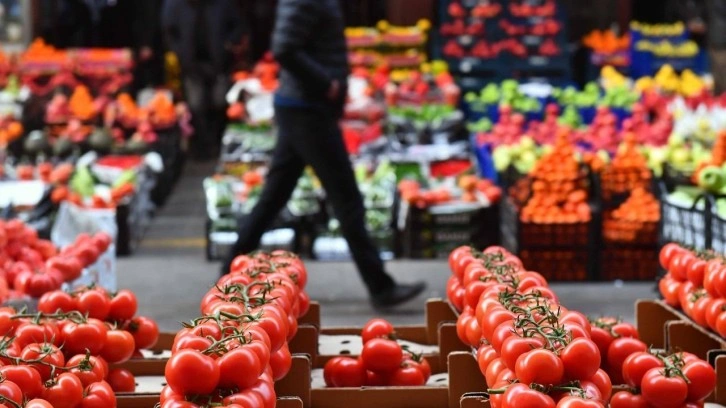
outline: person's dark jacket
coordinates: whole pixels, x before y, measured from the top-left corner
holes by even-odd
[[[707,22],[708,39],[709,47],[719,49],[726,49],[726,0],[707,0],[707,11],[708,15]]]
[[[338,0],[279,0],[272,42],[272,52],[281,66],[279,95],[286,97],[315,103],[326,102],[327,93],[333,80],[338,80],[344,89],[349,71],[343,17]]]
[[[216,72],[223,73],[228,70],[231,62],[230,48],[240,44],[246,29],[241,19],[241,13],[236,2],[232,0],[166,0],[164,6],[162,20],[163,29],[169,48],[177,54],[183,72],[192,72],[198,67],[195,60],[196,52],[195,32],[196,26],[196,9],[195,2],[202,1],[206,3],[206,13],[207,21],[206,26],[208,30],[207,41],[212,64]]]

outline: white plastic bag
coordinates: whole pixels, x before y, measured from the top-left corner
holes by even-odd
[[[51,239],[56,246],[63,247],[73,244],[79,234],[86,233],[92,235],[100,232],[104,232],[111,236],[115,243],[118,231],[116,220],[116,211],[112,209],[91,209],[81,208],[65,201],[61,205],[51,232]],[[115,245],[112,244],[106,252],[100,255],[98,261],[86,269],[79,280],[71,283],[71,287],[83,284],[95,284],[103,287],[110,291],[116,291],[117,283],[115,259]]]

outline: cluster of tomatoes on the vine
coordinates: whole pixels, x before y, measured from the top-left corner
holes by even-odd
[[[58,291],[48,293],[39,300],[39,313],[27,313],[6,307],[0,309],[0,382],[0,407],[44,408],[49,407],[88,408],[103,407],[112,408],[116,406],[115,392],[134,392],[135,377],[125,369],[110,369],[109,364],[119,364],[129,360],[143,348],[153,347],[158,339],[158,329],[156,323],[145,317],[135,317],[137,307],[136,296],[127,290],[112,295],[99,288],[82,288],[72,294]]]
[[[311,301],[304,290],[307,280],[307,271],[298,256],[277,250],[269,255],[261,253],[235,258],[231,268],[231,274],[222,277],[201,301],[202,316],[185,325],[175,338],[171,356],[165,368],[166,385],[161,394],[161,408],[184,406],[190,408],[212,406],[274,408],[276,403],[274,381],[284,378],[291,368],[292,357],[287,344],[297,333],[297,319],[307,313]]]
[[[642,383],[631,375],[629,357],[647,351],[647,345],[638,340],[635,327],[607,318],[591,322],[581,313],[564,308],[540,274],[526,270],[519,259],[502,248],[492,247],[480,252],[463,246],[452,252],[449,260],[453,274],[446,291],[452,304],[461,311],[457,323],[457,333],[462,341],[477,349],[477,361],[490,389],[490,403],[493,408],[510,408],[526,406],[571,408],[576,407],[605,407],[609,403],[612,391],[612,377],[618,383],[630,378],[642,393],[619,394],[618,398],[637,398],[645,402],[644,407],[682,407],[688,400],[697,404],[713,390],[716,381],[699,386],[682,388],[680,381],[689,384],[686,358],[698,364],[698,378],[708,378],[709,374],[701,371],[707,368],[714,372],[707,363],[684,354],[660,359],[663,363],[651,372],[643,372]],[[685,364],[677,363],[684,358]]]
[[[361,333],[363,344],[363,348],[359,358],[343,357],[336,357],[328,361],[324,367],[324,377],[326,386],[331,387],[394,386],[424,386],[431,375],[431,368],[429,364],[421,355],[413,353],[397,342],[393,325],[384,319],[373,319],[364,326]]]
[[[663,247],[660,253],[660,264],[668,272],[659,282],[659,290],[666,303],[674,307],[680,308],[696,323],[717,333],[722,337],[726,337],[726,258],[711,251],[694,251],[681,247],[674,243],[669,243]]]
[[[112,243],[111,237],[103,232],[92,236],[85,234],[79,235],[74,243],[59,251],[50,241],[39,238],[36,231],[18,220],[0,221],[0,302],[12,298],[17,298],[27,295],[37,298],[48,292],[60,289],[64,282],[72,282],[80,277],[84,268],[93,265]]]

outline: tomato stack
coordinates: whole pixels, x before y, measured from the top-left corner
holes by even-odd
[[[447,286],[447,295],[453,306],[461,312],[457,322],[457,334],[463,342],[477,349],[477,361],[489,387],[491,407],[511,408],[527,406],[548,407],[606,407],[612,392],[612,379],[621,384],[629,379],[633,386],[641,388],[645,405],[628,405],[660,408],[685,406],[686,401],[697,403],[710,394],[715,386],[715,374],[708,364],[685,354],[657,357],[661,364],[642,371],[642,377],[633,376],[626,361],[633,355],[647,351],[648,346],[637,338],[637,332],[633,326],[620,323],[614,319],[600,319],[592,323],[579,312],[568,310],[559,303],[557,297],[540,274],[525,270],[520,260],[502,248],[492,247],[481,252],[462,246],[451,253],[449,260],[453,274]],[[691,386],[697,378],[709,380],[713,373],[713,383],[707,381],[704,386]],[[688,364],[697,363],[699,368],[695,374]]]
[[[74,243],[60,251],[49,241],[38,238],[37,232],[18,220],[0,221],[0,302],[6,301],[9,297],[16,298],[26,295],[37,298],[48,292],[60,289],[64,282],[72,282],[80,277],[83,269],[94,264],[110,245],[112,240],[108,234],[101,233],[91,236],[85,234],[79,235]]]
[[[659,290],[666,303],[674,307],[680,308],[696,323],[703,327],[711,329],[722,337],[726,337],[726,260],[723,256],[710,251],[703,251],[695,252],[673,243],[664,246],[659,255],[661,266],[668,272],[659,282]]]
[[[202,316],[189,323],[177,334],[172,349],[172,354],[165,368],[166,386],[161,393],[161,407],[196,407],[240,405],[244,407],[275,408],[276,400],[274,382],[286,376],[292,364],[292,358],[287,343],[297,333],[297,319],[307,312],[311,300],[304,291],[307,279],[307,271],[299,258],[286,252],[278,251],[272,253],[241,256],[234,260],[230,274],[221,278],[201,301]]]
[[[127,370],[109,369],[109,364],[118,364],[127,361],[141,348],[154,346],[158,338],[158,329],[156,323],[145,317],[135,317],[137,304],[135,295],[129,291],[122,291],[112,295],[99,288],[82,288],[72,294],[57,291],[48,293],[39,300],[39,308],[43,311],[33,314],[19,312],[11,308],[0,308],[0,360],[0,396],[4,407],[63,407],[74,408],[107,407],[112,408],[116,406],[115,392],[133,392],[135,388],[135,379]],[[29,400],[28,405],[20,405]]]
[[[394,328],[391,323],[383,319],[373,319],[366,324],[362,331],[363,348],[360,358],[338,357],[329,360],[324,367],[324,379],[328,387],[395,386],[424,386],[431,375],[431,367],[421,355],[413,353],[403,347],[397,342]]]

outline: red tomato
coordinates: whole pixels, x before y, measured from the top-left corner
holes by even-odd
[[[501,408],[521,408],[525,407],[550,408],[555,408],[555,404],[551,397],[538,391],[530,389],[529,387],[523,384],[512,384],[505,392],[502,398]]]
[[[265,403],[262,398],[258,393],[252,391],[246,390],[247,391],[240,392],[224,398],[223,402],[227,407],[250,408],[263,407]]]
[[[689,380],[688,387],[688,401],[699,401],[708,397],[714,390],[716,386],[716,374],[714,369],[707,362],[700,360],[688,362],[682,370],[685,377]]]
[[[592,399],[586,399],[576,396],[567,396],[558,402],[556,406],[558,408],[604,408],[604,405],[600,402],[596,400]]]
[[[368,322],[363,328],[361,334],[362,339],[363,343],[365,343],[372,339],[377,338],[390,338],[394,333],[394,329],[393,325],[389,322],[383,319],[373,319]]]
[[[87,350],[93,355],[99,355],[105,346],[108,331],[104,325],[94,324],[90,322],[78,324],[70,322],[64,326],[62,331],[64,342],[64,351],[69,354],[83,354]]]
[[[14,402],[23,402],[23,390],[15,383],[9,380],[5,379],[0,382],[0,396]]]
[[[666,377],[663,373],[663,369],[655,368],[650,370],[645,374],[641,383],[641,391],[644,398],[650,404],[662,408],[680,408],[684,403],[688,395],[688,387],[684,379],[677,377]]]
[[[331,367],[332,372],[330,374],[331,382],[333,387],[360,387],[366,384],[367,378],[367,372],[360,360],[351,358],[341,358],[333,363]]]
[[[706,311],[706,315],[707,327],[711,328],[712,330],[717,331],[716,326],[716,321],[719,315],[723,312],[726,305],[726,299],[719,298],[717,299],[713,299],[709,305]]]
[[[491,362],[495,359],[499,357],[496,351],[490,346],[482,345],[477,351],[477,360],[479,367],[480,371],[485,374],[488,367]]]
[[[25,348],[27,345],[35,343],[52,342],[58,342],[61,340],[57,326],[53,323],[40,324],[36,324],[29,322],[21,324],[15,331],[15,341],[21,348]]]
[[[546,385],[553,385],[560,384],[564,375],[564,365],[561,359],[551,351],[543,349],[537,349],[524,354],[519,357],[516,363],[515,372],[518,379],[524,384],[530,384],[534,383]]]
[[[523,354],[537,348],[542,348],[544,345],[544,340],[541,338],[525,338],[517,336],[512,336],[505,339],[502,344],[501,351],[501,358],[509,370],[514,370],[516,365],[517,359]],[[495,350],[491,348],[493,352]]]
[[[608,367],[618,373],[622,373],[622,367],[625,360],[632,354],[638,352],[645,352],[647,349],[647,345],[639,340],[630,338],[618,338],[613,341],[609,347],[607,357]]]
[[[504,342],[507,338],[515,335],[513,331],[514,329],[514,321],[506,321],[499,325],[495,330],[491,337],[490,342],[492,346],[497,352],[501,354],[501,350]]]
[[[674,255],[683,251],[684,250],[674,243],[669,243],[664,246],[661,250],[659,254],[659,258],[660,264],[663,269],[668,270],[672,259]]]
[[[683,282],[687,281],[687,272],[690,265],[692,263],[695,261],[694,255],[688,251],[683,251],[678,254],[674,255],[671,260],[668,270],[676,281]]]
[[[60,289],[63,280],[56,280],[52,273],[39,271],[37,272],[23,272],[17,275],[14,281],[14,289],[18,291],[26,294],[34,298],[40,298],[43,294]]]
[[[610,378],[604,370],[600,369],[596,373],[596,374],[589,380],[597,386],[601,394],[604,401],[608,401],[612,393],[612,383]]]
[[[85,390],[85,394],[79,408],[101,408],[112,407],[116,405],[116,397],[114,392],[110,385],[103,381],[96,382],[88,386]]]
[[[367,370],[386,373],[395,371],[399,367],[403,357],[403,353],[401,347],[397,342],[385,339],[374,339],[364,344],[361,354],[363,364]]]
[[[135,347],[138,349],[149,349],[157,344],[159,337],[159,329],[157,324],[153,319],[141,316],[140,317],[136,317],[128,321],[124,327],[125,330],[131,333],[134,339]]]
[[[106,338],[104,346],[101,352],[101,355],[108,363],[113,364],[122,363],[129,360],[133,354],[135,349],[134,338],[130,333],[123,330],[109,330],[106,335]]]
[[[51,368],[48,364],[58,367],[64,367],[65,361],[63,354],[58,347],[48,343],[34,343],[25,347],[22,351],[20,357],[25,360],[40,361],[37,363],[28,364],[37,370],[43,381],[49,380],[51,376]]]
[[[217,365],[220,373],[219,387],[226,388],[236,388],[242,390],[249,388],[257,382],[258,378],[262,375],[264,368],[261,364],[257,355],[251,348],[240,347],[226,353],[215,361]]]
[[[481,329],[482,337],[488,340],[491,340],[495,329],[500,325],[505,322],[513,320],[516,317],[513,313],[505,309],[498,309],[492,311],[484,316],[483,320],[479,322]]]
[[[106,376],[105,367],[99,360],[99,358],[92,355],[88,356],[80,354],[70,358],[66,363],[66,368],[80,379],[84,387],[87,387],[94,383],[103,381]]]
[[[108,373],[106,380],[115,392],[120,393],[130,393],[135,392],[136,388],[136,383],[134,375],[129,371],[125,369],[111,369]]]
[[[218,385],[220,377],[220,373],[219,368],[211,357],[205,355],[197,351],[184,349],[172,354],[167,364],[165,370],[165,377],[169,386],[176,392],[183,394],[198,394],[203,395],[210,394]]]
[[[89,317],[101,320],[105,320],[108,316],[110,308],[110,302],[106,294],[96,289],[89,290],[79,295],[77,301],[78,311],[89,316]]]
[[[482,337],[481,330],[477,321],[476,318],[471,318],[468,322],[465,329],[466,337],[466,343],[476,347],[480,345]]]
[[[111,298],[109,306],[108,319],[119,321],[124,321],[132,319],[136,315],[138,304],[137,299],[134,293],[128,290],[120,290],[116,295]]]
[[[71,282],[79,278],[81,275],[83,267],[78,259],[73,256],[56,256],[46,260],[46,267],[49,269],[55,269],[61,274],[64,282]]]
[[[704,327],[708,327],[708,323],[706,319],[706,313],[711,304],[713,300],[707,295],[697,299],[693,304],[691,311],[691,318],[698,324]]]
[[[9,365],[7,366],[0,367],[0,373],[5,379],[18,385],[25,395],[29,398],[36,398],[41,396],[44,389],[43,382],[39,373],[35,368],[28,366],[21,366]]]
[[[333,380],[333,374],[335,370],[335,366],[342,360],[348,357],[336,357],[327,361],[325,365],[323,370],[324,378],[325,383],[327,387],[335,387]]]
[[[431,367],[427,360],[424,358],[420,358],[420,361],[413,360],[408,358],[404,360],[403,365],[413,367],[419,370],[423,375],[425,381],[428,381],[432,374]]]
[[[288,373],[291,368],[292,364],[292,357],[286,342],[280,349],[275,352],[271,353],[270,358],[270,365],[272,369],[273,375],[273,379],[277,381],[285,377]]]
[[[486,370],[484,374],[487,384],[495,384],[497,379],[503,371],[507,369],[505,364],[501,358],[496,358],[491,361]]]
[[[687,279],[696,286],[700,288],[703,284],[707,262],[701,259],[697,259],[688,266],[687,272]]]
[[[392,373],[389,379],[389,384],[392,386],[421,386],[425,385],[426,381],[424,374],[421,371],[414,367],[400,367]]]
[[[608,349],[614,338],[610,330],[606,330],[599,327],[593,326],[591,330],[591,339],[597,346],[600,352],[601,356],[606,356]]]
[[[32,399],[26,403],[25,408],[54,408],[52,404],[45,400],[39,399]]]
[[[664,366],[663,362],[657,357],[647,352],[636,352],[627,357],[623,362],[622,369],[623,378],[630,387],[639,387],[644,375],[650,370],[654,368],[659,368]]]
[[[47,385],[43,393],[43,399],[49,402],[55,408],[77,408],[83,399],[83,387],[81,382],[75,375],[68,373],[62,373],[55,379],[51,385]]]
[[[62,312],[69,312],[77,309],[76,300],[68,293],[61,291],[53,291],[45,294],[39,299],[38,306],[38,311],[49,314],[52,314],[60,310]]]
[[[616,335],[620,337],[631,338],[639,339],[639,334],[636,327],[628,323],[621,322],[613,325],[612,330]]]
[[[564,366],[565,374],[566,378],[573,380],[586,380],[594,376],[600,367],[601,359],[598,347],[593,341],[583,338],[575,339],[561,351],[560,357]]]
[[[634,395],[627,391],[620,391],[614,395],[610,401],[610,408],[649,408],[648,402],[640,395]]]

